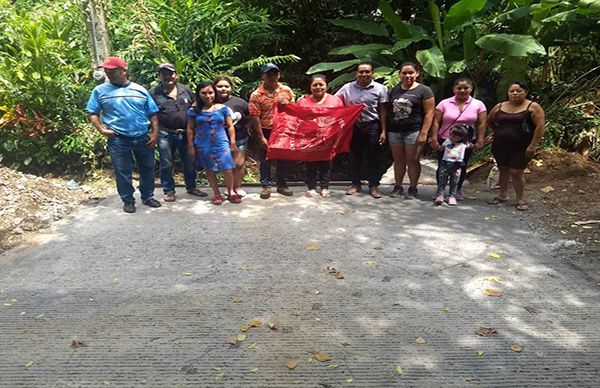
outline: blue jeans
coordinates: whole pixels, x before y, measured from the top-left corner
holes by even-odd
[[[146,144],[150,138],[147,134],[139,137],[129,137],[118,135],[113,137],[108,138],[108,149],[112,160],[118,193],[124,203],[135,203],[135,199],[133,195],[135,189],[132,184],[132,178],[133,154],[137,163],[140,176],[140,184],[139,189],[141,193],[141,198],[143,202],[153,198],[154,190],[154,148],[148,148]]]
[[[158,142],[158,147],[160,158],[160,178],[162,187],[164,193],[175,193],[175,184],[173,176],[174,157],[176,150],[179,154],[182,162],[186,189],[189,190],[196,188],[196,179],[197,175],[194,163],[194,159],[189,157],[187,146],[187,137],[185,133],[176,133],[160,131]]]

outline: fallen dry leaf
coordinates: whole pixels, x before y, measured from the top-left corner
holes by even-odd
[[[307,246],[307,250],[311,251],[315,251],[320,249],[319,245],[311,244]]]
[[[383,250],[383,247],[378,245],[374,246],[373,245],[373,249],[378,250]]]
[[[338,270],[337,270],[333,267],[329,267],[328,265],[327,270],[327,272],[328,274],[336,277],[336,279],[344,279],[344,276],[342,272]]]
[[[449,308],[446,306],[444,306],[441,310],[445,312],[449,312]]]
[[[427,343],[427,340],[425,338],[421,337],[417,337],[415,341],[418,344],[423,344]]]
[[[25,366],[26,368],[30,368],[33,364],[34,363],[33,361],[29,361]]]
[[[238,343],[237,336],[238,335],[232,335],[226,339],[226,343],[232,345],[236,345]]]
[[[477,351],[476,354],[480,357],[482,357],[484,354],[484,352],[480,350],[481,351]]]
[[[376,262],[369,260],[370,261],[366,261],[365,264],[366,265],[370,267],[372,267],[376,265]]]
[[[346,380],[346,382],[351,383],[354,381],[352,380],[354,379],[350,378]]]
[[[215,380],[217,380],[218,381],[223,379],[224,377],[224,373],[222,372],[220,372],[215,375]]]
[[[396,368],[396,372],[398,375],[402,375],[403,373],[403,368],[401,366],[397,366]]]
[[[478,336],[482,336],[485,337],[490,336],[494,334],[497,334],[497,330],[494,328],[479,327],[475,332]]]
[[[534,307],[530,306],[524,306],[523,308],[528,312],[532,314],[537,314],[541,312],[540,310]]]
[[[497,277],[487,277],[483,279],[486,281],[497,283],[503,283],[503,280],[501,278]]]
[[[278,330],[279,328],[279,323],[277,322],[270,322],[269,324],[268,322],[268,327],[272,330]]]
[[[245,341],[247,337],[245,334],[238,334],[236,337],[237,341],[240,342]]]
[[[486,288],[482,290],[482,293],[487,296],[491,296],[498,297],[502,296],[504,293],[500,290],[488,288]]]
[[[252,349],[256,348],[257,344],[255,342],[251,344],[248,346],[248,349]]]
[[[192,273],[190,272],[183,272],[182,271],[181,276],[192,276]]]
[[[87,347],[87,344],[83,341],[76,340],[72,340],[71,347],[72,348]]]
[[[511,350],[519,353],[523,351],[524,347],[523,345],[518,344],[515,344],[511,345]]]
[[[488,255],[488,256],[493,259],[499,259],[501,258],[500,254],[496,253],[497,252],[493,252]]]
[[[548,186],[544,187],[539,190],[545,193],[549,193],[555,190],[552,186]]]
[[[337,364],[333,364],[326,367],[329,369],[334,369],[339,367],[339,365]]]
[[[289,361],[286,365],[287,368],[291,370],[296,368],[298,363],[295,361]]]
[[[259,369],[258,367],[254,368],[250,371],[253,373],[258,373]]]
[[[247,324],[241,325],[243,326],[239,329],[243,332],[247,332],[246,331],[253,327],[260,327],[262,324],[261,320],[255,319],[253,320]]]
[[[323,352],[316,352],[314,355],[314,356],[317,361],[324,362],[331,360],[332,358],[333,357],[328,354]]]
[[[565,211],[566,214],[573,216],[575,216],[579,214],[578,212]]]

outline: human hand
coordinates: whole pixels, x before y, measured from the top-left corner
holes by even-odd
[[[382,132],[379,137],[379,144],[382,145],[387,141],[387,136],[385,132]]]
[[[484,140],[484,144],[488,144],[492,142],[493,140],[493,135],[489,134],[491,135],[486,136]]]
[[[237,152],[238,150],[237,145],[235,143],[231,143],[230,146],[230,150],[233,152]]]
[[[478,139],[474,145],[475,150],[479,150],[483,149],[485,144],[483,139]]]
[[[157,142],[158,138],[158,134],[155,134],[153,133],[149,135],[149,139],[145,146],[148,148],[154,148]]]
[[[442,148],[437,139],[433,138],[432,138],[430,142],[430,145],[433,150],[438,150],[439,152]]]
[[[533,145],[529,145],[526,150],[525,152],[525,156],[528,158],[533,158],[537,149],[537,147]]]
[[[195,156],[195,150],[193,144],[192,145],[188,145],[188,153],[191,158],[194,158]]]
[[[427,141],[427,134],[423,134],[421,132],[418,136],[417,140],[417,144],[420,146],[424,145]]]
[[[100,131],[101,134],[105,136],[111,138],[109,137],[114,137],[117,135],[116,132],[105,127],[102,127]]]
[[[268,140],[263,136],[260,140],[260,144],[258,144],[262,147],[267,148],[268,146]]]

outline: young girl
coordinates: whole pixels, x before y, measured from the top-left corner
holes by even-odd
[[[441,205],[444,201],[444,192],[449,179],[449,192],[448,205],[453,206],[457,206],[456,192],[465,158],[465,153],[472,145],[469,141],[468,137],[469,133],[469,126],[464,124],[460,124],[451,128],[449,138],[445,140],[439,148],[441,152],[443,149],[443,156],[439,161],[437,173],[437,183],[438,187],[435,199],[435,205]]]
[[[232,203],[241,203],[241,198],[234,190],[233,170],[235,166],[231,152],[236,151],[235,132],[229,110],[224,104],[215,104],[215,88],[212,83],[202,82],[196,88],[197,107],[189,109],[187,129],[188,151],[191,157],[195,157],[197,166],[205,170],[209,184],[213,191],[214,195],[211,201],[214,205],[221,205],[224,199],[219,190],[216,174],[220,170],[223,174],[228,194],[228,200]],[[229,133],[229,140],[224,129],[226,128]]]

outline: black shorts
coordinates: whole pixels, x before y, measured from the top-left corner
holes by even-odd
[[[499,167],[507,167],[518,170],[524,170],[528,165],[531,159],[531,158],[526,157],[525,153],[527,146],[511,144],[501,144],[493,143],[491,151]]]

